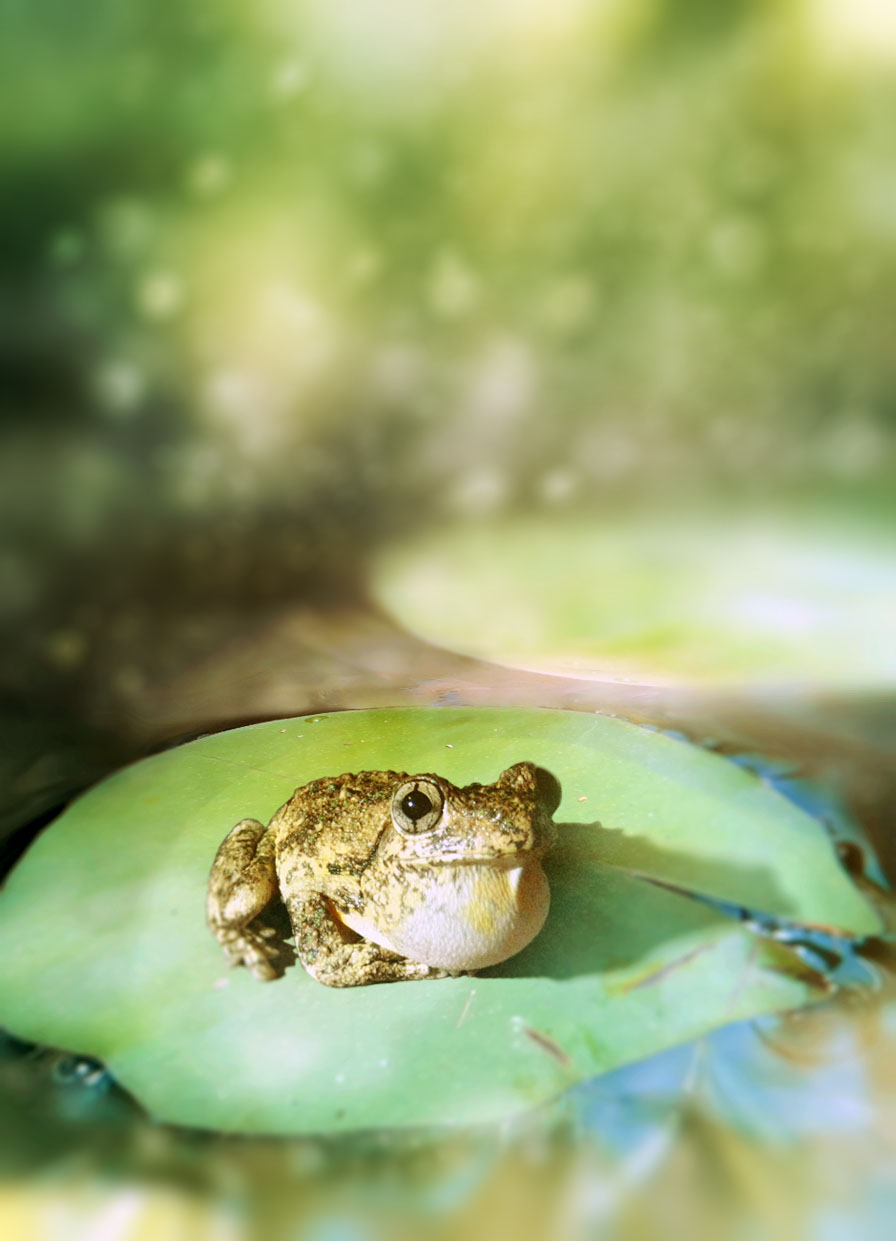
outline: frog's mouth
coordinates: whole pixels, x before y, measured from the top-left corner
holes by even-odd
[[[550,846],[529,849],[509,852],[475,855],[455,855],[446,854],[425,859],[406,861],[405,865],[413,869],[423,869],[430,868],[434,865],[442,865],[448,867],[487,867],[500,870],[509,870],[516,869],[541,860]]]

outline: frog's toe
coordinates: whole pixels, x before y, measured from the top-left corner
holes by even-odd
[[[245,965],[257,978],[270,979],[278,976],[277,970],[270,962],[279,956],[280,950],[278,944],[271,942],[273,933],[266,927],[265,931],[228,933],[219,937],[232,966]]]
[[[246,962],[248,968],[255,978],[261,981],[272,981],[280,976],[279,972],[271,963],[267,958],[260,958],[252,962]]]
[[[451,972],[445,969],[433,966],[420,962],[407,962],[407,977],[421,979],[437,979],[452,976]]]

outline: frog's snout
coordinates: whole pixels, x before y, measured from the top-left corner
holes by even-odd
[[[495,850],[496,860],[507,866],[518,865],[522,858],[538,858],[547,853],[556,841],[556,828],[551,818],[547,815],[539,816],[524,825],[508,825],[501,847]]]

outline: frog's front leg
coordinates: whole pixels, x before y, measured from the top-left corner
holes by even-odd
[[[329,986],[340,987],[415,979],[447,977],[449,972],[401,956],[370,941],[349,942],[345,937],[346,929],[334,914],[326,898],[318,893],[299,898],[287,898],[286,903],[294,929],[297,954],[307,972],[318,981]]]
[[[276,934],[271,928],[250,926],[278,892],[271,833],[256,819],[244,819],[234,827],[219,847],[209,878],[206,920],[233,965],[245,964],[259,980],[271,980],[279,975],[271,963],[280,950],[270,939]]]

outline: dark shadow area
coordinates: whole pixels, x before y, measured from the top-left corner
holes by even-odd
[[[702,894],[755,911],[772,912],[781,917],[795,916],[797,912],[790,896],[781,888],[772,865],[747,866],[741,862],[703,856],[662,846],[649,837],[605,827],[598,821],[586,824],[574,823],[558,824],[561,847],[574,850],[577,859],[593,864],[616,867],[680,887],[696,894]]]
[[[551,910],[543,931],[524,951],[505,963],[482,972],[485,977],[518,977],[545,976],[560,980],[590,973],[626,968],[670,941],[714,925],[731,924],[731,918],[709,905],[652,883],[649,878],[620,869],[624,865],[699,893],[732,894],[729,899],[740,906],[785,911],[786,901],[770,867],[748,869],[658,847],[645,838],[607,829],[597,822],[588,824],[558,823],[559,842],[543,864],[551,886]]]
[[[559,781],[551,772],[544,768],[536,767],[536,795],[539,803],[547,815],[553,815],[559,806],[562,798],[562,789]]]
[[[272,942],[277,947],[277,956],[271,959],[271,963],[276,971],[278,981],[293,966],[297,964],[298,958],[292,942],[294,931],[285,904],[278,896],[270,902],[260,917],[256,919],[254,925],[270,928],[275,933]]]

